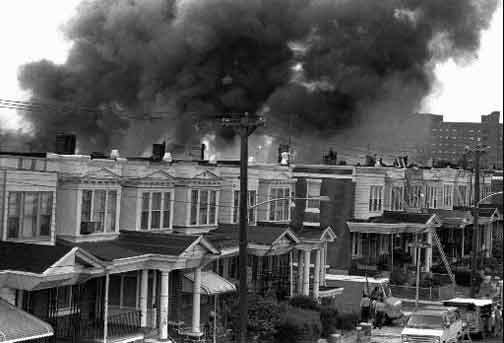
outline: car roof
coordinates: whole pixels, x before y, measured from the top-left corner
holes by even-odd
[[[462,304],[460,305],[467,304],[471,304],[477,306],[485,306],[490,305],[494,302],[490,299],[486,299],[466,298],[454,298],[449,300],[443,301],[443,303],[456,304]]]
[[[412,313],[412,317],[414,315],[419,315],[438,316],[442,316],[448,312],[448,310],[436,309],[423,309]]]
[[[328,274],[326,274],[326,280],[341,281],[365,282],[372,283],[382,283],[387,282],[390,280],[387,278],[375,278],[362,276],[352,275],[329,274]]]
[[[434,305],[429,305],[424,308],[426,309],[432,310],[445,311],[457,311],[458,309],[458,308],[454,306],[450,306]]]

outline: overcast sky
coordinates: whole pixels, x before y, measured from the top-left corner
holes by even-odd
[[[17,81],[17,69],[22,64],[44,58],[60,63],[64,63],[70,44],[63,37],[59,27],[74,14],[76,6],[81,0],[3,0],[0,5],[0,40],[2,47],[0,57],[0,99],[25,100],[29,95],[24,93],[19,89]],[[425,102],[423,111],[445,115],[445,121],[480,121],[480,115],[496,110],[502,113],[503,101],[503,21],[501,4],[492,21],[491,28],[483,33],[478,59],[466,66],[458,66],[452,61],[438,66],[436,72],[439,83],[435,91]],[[0,109],[0,116],[3,124],[14,128],[22,125],[14,112]]]

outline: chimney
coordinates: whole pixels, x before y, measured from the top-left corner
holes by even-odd
[[[172,154],[169,152],[165,152],[163,157],[163,161],[170,163],[174,162],[173,161]]]
[[[282,164],[282,160],[283,160],[285,156],[287,156],[287,160],[286,164],[288,164],[288,156],[290,153],[290,146],[287,144],[280,144],[278,148],[278,163]],[[286,153],[287,153],[287,155],[283,154]]]
[[[158,161],[158,162],[162,160],[165,153],[165,143],[161,143],[163,144],[153,144],[152,149],[152,157],[151,157],[153,161]]]
[[[335,152],[330,148],[328,153],[323,156],[324,163],[330,165],[336,165],[337,163],[337,152]]]
[[[119,150],[117,149],[112,149],[110,154],[110,158],[115,159],[119,158],[120,157],[119,152]]]
[[[71,155],[75,154],[76,146],[76,135],[72,134],[57,134],[56,137],[55,152],[58,154],[62,154]]]

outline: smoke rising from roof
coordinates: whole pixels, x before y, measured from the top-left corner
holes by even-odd
[[[233,135],[219,130],[210,116],[227,112],[257,112],[267,106],[267,126],[262,133],[278,135],[289,129],[295,134],[328,134],[336,129],[353,128],[356,137],[372,129],[368,123],[383,123],[408,113],[417,111],[422,100],[430,91],[434,81],[433,70],[435,64],[450,58],[467,61],[477,55],[481,31],[487,27],[498,0],[225,0],[102,0],[83,2],[63,30],[73,43],[67,62],[62,65],[40,60],[20,68],[19,79],[23,88],[31,90],[36,98],[69,102],[88,107],[101,108],[101,112],[74,111],[62,113],[25,114],[33,125],[36,137],[44,144],[52,142],[55,131],[76,131],[83,150],[102,150],[118,144],[129,153],[139,153],[154,140],[169,135],[174,142],[182,142],[195,135],[201,137],[210,132],[218,132],[223,145]],[[164,118],[150,123],[142,119],[147,112]],[[125,113],[138,119],[118,119]]]

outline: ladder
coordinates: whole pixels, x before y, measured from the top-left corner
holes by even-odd
[[[434,241],[440,253],[441,258],[444,264],[450,279],[454,287],[456,286],[455,278],[453,273],[452,272],[449,264],[443,249],[435,228],[433,228],[432,231],[432,235],[434,239]]]
[[[464,327],[462,331],[461,338],[460,342],[463,343],[472,343],[472,340],[470,335],[469,328],[468,327]]]

